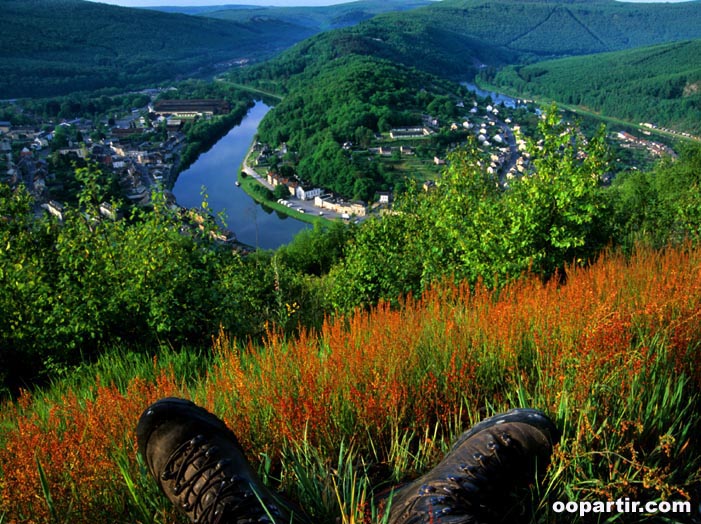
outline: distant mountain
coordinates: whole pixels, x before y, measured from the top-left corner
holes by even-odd
[[[213,10],[205,8],[197,14],[245,23],[261,18],[278,21],[283,23],[299,25],[313,29],[318,32],[355,25],[379,14],[390,12],[401,12],[432,4],[436,0],[360,0],[351,2],[322,7],[264,7],[240,6],[233,8],[228,6],[224,9]]]
[[[79,0],[3,0],[0,21],[0,98],[59,95],[79,90],[140,85],[172,79],[178,76],[216,70],[216,64],[229,65],[238,60],[262,60],[314,33],[307,28],[278,21],[254,20],[245,23],[127,8]]]
[[[505,48],[533,58],[585,54],[618,50],[679,40],[701,37],[701,1],[675,3],[636,3],[611,0],[445,0],[421,12],[435,20],[443,29],[469,35],[489,41],[492,45]]]
[[[190,75],[216,72],[239,61],[255,62],[271,57],[299,42],[288,52],[264,67],[251,70],[248,79],[286,80],[298,72],[348,54],[367,55],[387,59],[443,76],[462,79],[474,77],[480,71],[560,57],[613,51],[666,42],[701,38],[701,0],[679,3],[628,3],[611,0],[574,1],[558,0],[406,0],[367,0],[323,8],[302,8],[232,9],[196,16],[142,9],[130,9],[81,0],[3,0],[0,21],[0,98],[59,95],[79,90],[143,85]],[[353,26],[357,21],[383,10],[395,10],[416,7],[408,11],[384,13]],[[331,30],[302,41],[326,27],[352,26]]]
[[[146,6],[142,8],[169,13],[177,13],[191,15],[201,15],[223,10],[233,10],[258,9],[257,6],[233,4],[227,5],[213,5],[199,6],[195,5],[189,6]]]
[[[76,91],[113,87],[141,86],[178,77],[217,71],[229,67],[238,61],[255,62],[269,58],[292,45],[329,27],[350,25],[380,12],[406,9],[430,3],[430,0],[368,0],[324,8],[257,8],[239,5],[178,8],[132,9],[81,0],[2,0],[0,23],[0,98],[61,95]],[[193,14],[213,16],[189,16]]]
[[[469,79],[480,70],[561,57],[627,49],[641,46],[674,41],[701,38],[701,1],[677,3],[629,3],[612,0],[577,1],[555,0],[445,0],[409,12],[384,14],[352,27],[326,32],[297,45],[268,65],[268,76],[289,75],[319,63],[349,54],[374,55],[444,76]]]
[[[541,62],[533,65],[509,67],[498,73],[492,82],[504,88],[517,92],[523,96],[547,98],[574,105],[596,112],[634,122],[647,121],[701,135],[701,39],[641,48],[631,50]]]

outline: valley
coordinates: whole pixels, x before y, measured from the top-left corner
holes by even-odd
[[[531,524],[571,522],[568,507],[602,508],[577,522],[698,522],[701,501],[701,0],[644,3],[611,0],[364,0],[316,8],[187,5],[169,8],[127,9],[83,0],[5,0],[0,4],[0,523],[169,524],[188,520],[155,483],[134,438],[137,415],[159,397],[189,398],[219,416],[235,433],[243,454],[271,490],[282,489],[319,524],[392,523],[378,494],[395,484],[419,478],[477,421],[515,407],[537,407],[563,434],[554,442],[549,465],[523,491],[486,493],[482,477],[504,459],[523,458],[507,433],[467,459],[479,464],[478,478],[460,480],[463,465],[441,485],[480,494],[479,511],[490,509],[500,522]],[[184,459],[191,480],[193,468],[217,469],[205,483],[187,483],[212,511],[203,521],[220,521],[217,505],[243,483],[218,477],[222,463],[200,462],[199,452]],[[413,513],[415,522],[475,521],[474,509],[429,497],[448,512]],[[614,501],[654,502],[645,513],[626,513]]]

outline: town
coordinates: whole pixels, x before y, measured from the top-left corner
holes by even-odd
[[[57,173],[58,166],[84,165],[88,160],[97,163],[104,172],[112,173],[116,179],[121,197],[135,206],[149,205],[153,188],[162,187],[173,206],[178,205],[170,192],[180,169],[180,156],[187,139],[182,130],[184,122],[195,119],[208,119],[228,113],[230,108],[226,101],[213,99],[158,99],[163,90],[145,90],[152,101],[146,108],[134,108],[130,113],[115,119],[112,126],[82,118],[58,122],[37,120],[34,124],[17,126],[8,121],[0,121],[0,151],[6,162],[0,165],[0,178],[12,185],[23,184],[35,199],[37,212],[44,211],[62,219],[64,207],[61,197],[71,182]],[[364,149],[347,140],[342,146],[350,154],[360,154],[401,165],[407,176],[417,178],[425,190],[430,190],[438,181],[450,150],[460,146],[471,134],[485,154],[487,172],[496,175],[504,188],[508,188],[509,181],[528,172],[529,158],[520,122],[515,122],[516,114],[532,120],[538,111],[532,103],[515,99],[509,104],[492,104],[488,98],[456,101],[462,117],[454,121],[442,122],[427,113],[416,126],[394,127],[387,133],[376,133],[372,144]],[[374,213],[380,213],[390,208],[393,197],[392,191],[377,191],[373,202],[353,201],[319,187],[313,187],[298,178],[292,168],[280,170],[289,152],[286,144],[265,144],[255,141],[242,165],[242,173],[252,177],[276,195],[275,202],[293,216],[312,214],[323,218],[360,221]],[[652,155],[674,155],[674,151],[662,144],[621,131],[611,135],[625,148],[645,149]],[[455,137],[449,147],[440,149],[432,143],[439,132]],[[99,208],[105,218],[116,218],[120,213],[106,200]],[[108,130],[103,135],[97,133],[97,129]],[[645,133],[654,126],[646,124]]]

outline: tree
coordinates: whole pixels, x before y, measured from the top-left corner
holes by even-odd
[[[681,149],[679,159],[664,158],[649,172],[634,171],[618,176],[610,190],[608,195],[612,212],[610,221],[615,228],[617,241],[627,246],[636,240],[644,240],[658,246],[689,239],[698,240],[701,232],[701,147],[694,145],[688,145]]]
[[[288,187],[283,184],[277,184],[273,190],[273,198],[276,200],[281,199],[285,199],[290,197],[290,193]]]
[[[515,269],[531,269],[542,275],[548,275],[565,264],[577,260],[588,260],[608,239],[606,229],[602,224],[604,201],[600,188],[602,177],[608,170],[609,155],[605,140],[605,130],[602,126],[592,138],[586,140],[576,127],[563,121],[556,106],[552,105],[544,111],[538,130],[540,141],[531,140],[528,147],[533,168],[530,173],[518,180],[507,193],[509,205],[504,209],[512,234],[507,237],[509,250],[517,261]]]
[[[403,293],[420,291],[440,279],[453,278],[474,283],[480,279],[493,287],[528,270],[547,278],[571,261],[586,261],[608,240],[607,228],[603,227],[604,203],[599,179],[607,170],[607,154],[602,129],[591,140],[585,140],[576,128],[561,121],[558,110],[553,106],[546,111],[540,125],[540,136],[528,144],[533,169],[504,188],[500,183],[497,175],[489,172],[485,154],[474,139],[451,155],[449,164],[434,190],[425,192],[415,186],[410,187],[395,205],[394,214],[364,223],[348,248],[344,262],[331,272],[335,288],[335,304],[345,309],[358,305],[371,304],[382,298],[392,299]]]
[[[332,301],[334,307],[342,311],[347,311],[357,306],[369,306],[381,299],[393,300],[406,293],[419,291],[422,271],[422,254],[418,240],[421,233],[417,217],[409,214],[397,214],[367,220],[362,224],[348,248],[345,257],[342,262],[334,267],[329,276],[333,284]]]

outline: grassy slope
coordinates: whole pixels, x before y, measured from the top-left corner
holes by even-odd
[[[264,346],[255,348],[220,335],[208,360],[190,351],[163,351],[154,359],[119,352],[81,370],[49,392],[25,393],[16,404],[2,404],[0,423],[0,516],[11,522],[48,522],[53,514],[73,523],[173,522],[174,508],[162,497],[135,453],[134,428],[139,415],[150,402],[167,395],[190,397],[224,418],[256,461],[269,459],[274,473],[320,524],[360,521],[368,485],[381,480],[395,482],[428,468],[440,458],[456,434],[486,413],[524,405],[541,408],[553,417],[564,434],[530,518],[523,522],[565,522],[549,505],[556,500],[689,500],[697,507],[701,484],[698,476],[701,378],[698,365],[701,331],[697,320],[701,299],[701,252],[695,248],[657,251],[642,248],[631,259],[610,255],[588,268],[572,268],[564,285],[526,278],[513,282],[498,293],[447,284],[392,308],[387,303],[326,324],[319,336],[307,333],[288,341],[272,332]],[[640,523],[642,514],[617,515],[620,523]]]
[[[529,97],[544,97],[630,121],[651,121],[661,125],[691,132],[696,134],[701,133],[701,63],[698,58],[701,54],[701,39],[642,48],[633,50],[548,61],[528,66],[507,68],[499,73],[494,80],[495,84]]]

